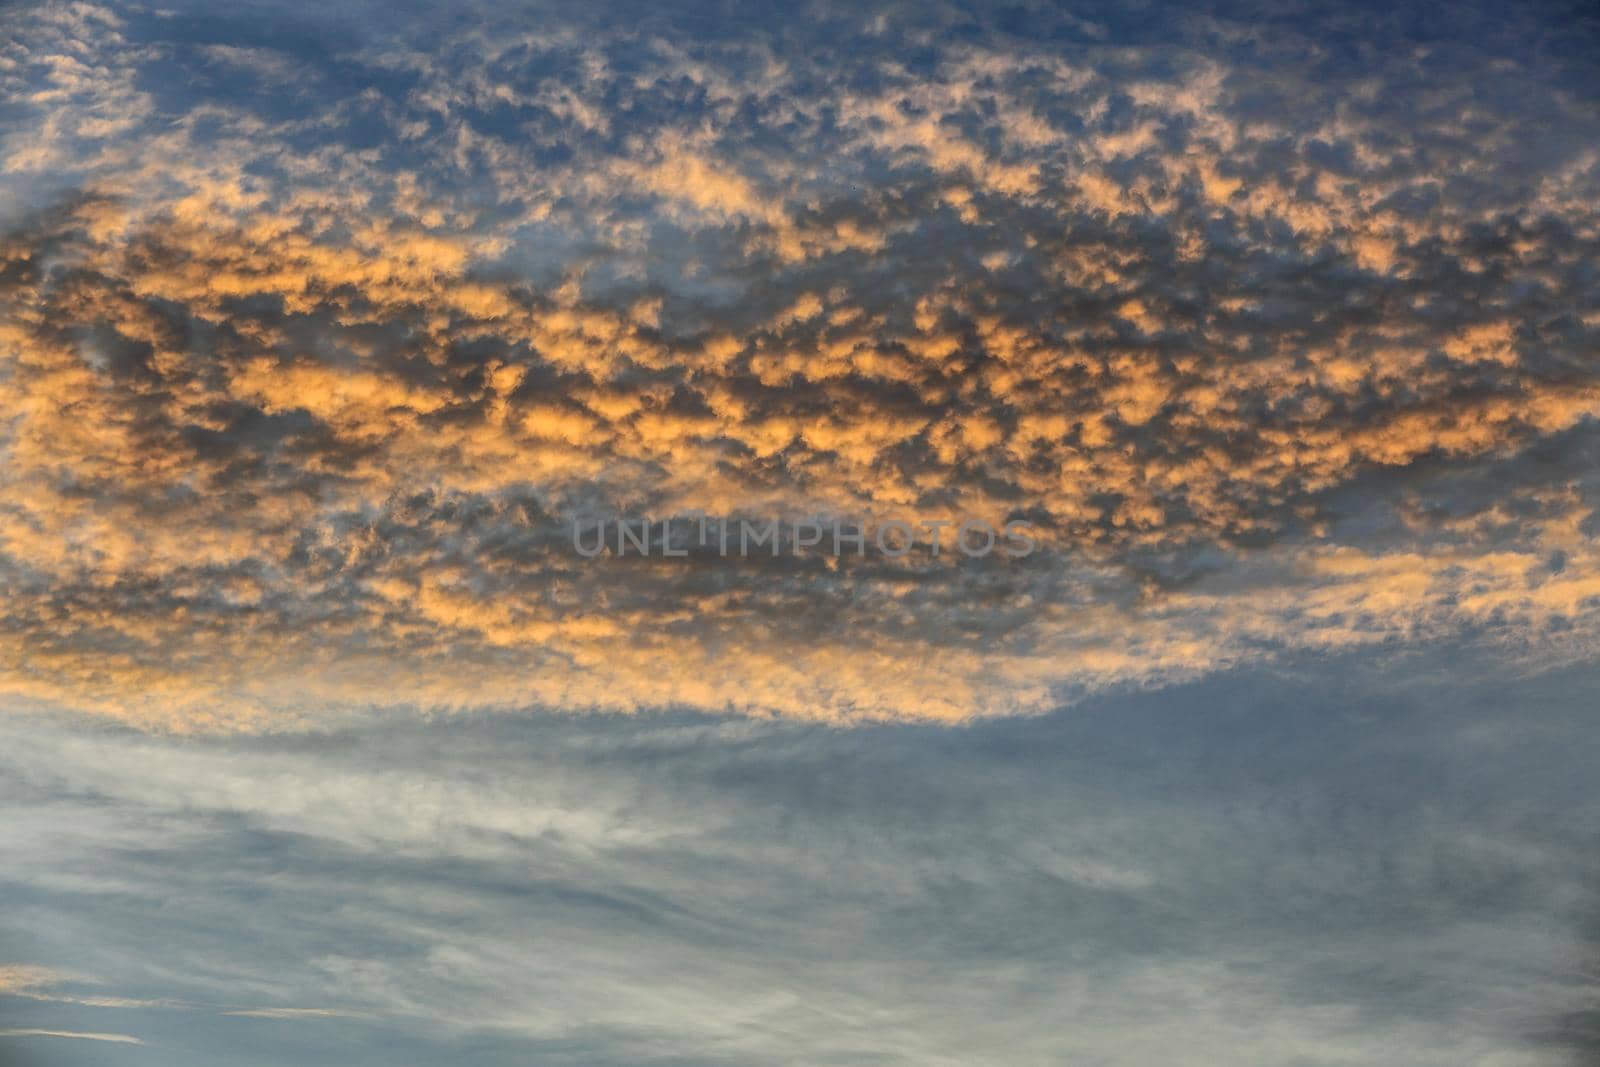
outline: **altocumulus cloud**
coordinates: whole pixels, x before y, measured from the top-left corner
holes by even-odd
[[[670,6],[488,5],[429,15],[287,4],[246,11],[40,4],[6,14],[0,404],[0,679],[13,703],[86,709],[166,728],[269,727],[366,706],[734,709],[833,720],[946,720],[1045,708],[1113,684],[1171,681],[1284,652],[1468,637],[1504,657],[1591,651],[1600,568],[1592,537],[1597,293],[1595,31],[1579,7],[1463,5],[1403,12],[1357,5],[1287,16],[1230,4],[1148,9],[821,4],[787,15]],[[694,511],[1032,522],[1042,548],[1024,561],[584,561],[565,549],[569,522]]]

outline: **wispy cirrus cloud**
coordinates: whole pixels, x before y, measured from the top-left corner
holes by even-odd
[[[468,1064],[789,1062],[1210,1064],[1511,1062],[1550,1067],[1583,1060],[1582,1012],[1594,1001],[1594,732],[1587,727],[1591,669],[1520,678],[1452,656],[1350,654],[1210,677],[1163,692],[1093,698],[1060,715],[978,722],[959,730],[896,723],[845,731],[791,721],[689,715],[376,717],[308,733],[171,737],[73,718],[10,717],[0,730],[0,849],[17,860],[0,873],[0,932],[11,958],[98,976],[98,992],[193,1010],[0,999],[7,1025],[140,1034],[168,1067],[209,1062],[242,1047],[266,1062],[385,1064],[396,1054]]]
[[[225,1011],[220,1014],[231,1017],[272,1019],[289,1021],[323,1019],[352,1018],[360,1018],[361,1014],[332,1009],[310,1008],[258,1008]]]
[[[71,1039],[134,1045],[141,1045],[145,1042],[131,1035],[111,1033],[100,1033],[21,1028],[19,1029],[0,1029],[0,1038],[54,1038]]]

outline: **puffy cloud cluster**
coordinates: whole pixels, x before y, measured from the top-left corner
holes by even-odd
[[[112,11],[74,3],[22,13],[0,69],[6,96],[0,342],[0,673],[6,694],[179,726],[281,722],[321,709],[361,705],[627,707],[676,704],[822,717],[960,718],[1041,707],[1106,683],[1178,677],[1279,649],[1458,634],[1588,649],[1600,576],[1593,536],[1600,179],[1593,53],[1571,47],[1570,12],[1469,13],[1456,33],[1386,21],[1246,24],[1218,8],[1161,25],[935,7],[850,14],[819,6],[807,27],[642,11],[628,27],[509,10],[439,23],[290,18],[288,31],[194,11]],[[569,548],[572,519],[688,511],[1029,520],[1044,548],[1025,560],[583,560]]]

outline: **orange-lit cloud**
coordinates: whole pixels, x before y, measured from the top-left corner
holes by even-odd
[[[54,170],[65,184],[13,216],[3,249],[0,693],[178,728],[279,724],[357,706],[700,707],[823,718],[961,719],[1041,708],[1088,688],[1189,675],[1276,651],[1462,634],[1512,641],[1553,634],[1588,647],[1600,577],[1584,463],[1600,398],[1593,368],[1596,157],[1552,146],[1523,182],[1488,180],[1524,164],[1474,147],[1508,135],[1518,115],[1461,111],[1430,146],[1400,141],[1371,96],[1353,95],[1316,126],[1252,97],[1248,73],[1193,56],[1137,72],[964,48],[917,76],[892,64],[824,88],[760,50],[708,62],[663,49],[626,76],[571,39],[542,43],[574,62],[565,76],[535,85],[495,80],[503,50],[456,86],[423,55],[372,53],[362,69],[410,77],[406,94],[346,90],[303,118],[274,117],[237,100],[164,99],[138,87],[140,70],[173,56],[123,36],[116,17],[83,7],[41,9],[13,46],[6,77],[29,86],[30,120],[7,134],[7,170],[18,184]],[[1032,521],[1042,548],[1023,562],[582,560],[569,549],[572,518],[689,511]],[[689,93],[697,110],[639,117],[626,137],[601,102],[634,92]],[[289,80],[287,59],[212,50],[197,60]],[[1422,162],[1430,152],[1458,165],[1458,196]],[[492,119],[507,107],[525,118],[514,137]]]

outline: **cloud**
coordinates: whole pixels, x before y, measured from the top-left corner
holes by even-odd
[[[329,1009],[303,1008],[262,1008],[227,1011],[221,1012],[224,1016],[248,1018],[260,1018],[292,1021],[301,1019],[338,1018],[359,1018],[359,1014]]]
[[[41,1037],[74,1039],[122,1044],[141,1045],[145,1043],[140,1039],[129,1035],[110,1033],[95,1033],[38,1029],[0,1029],[0,1038],[18,1038]]]
[[[377,717],[310,734],[161,736],[70,718],[11,717],[3,732],[6,871],[1,932],[12,960],[95,976],[118,998],[204,1007],[203,1011],[6,1000],[9,1026],[139,1033],[177,1067],[247,1044],[267,1061],[388,1063],[394,1048],[463,1063],[726,1062],[1217,1062],[1564,1062],[1555,1020],[1593,1000],[1583,969],[1592,904],[1593,742],[1584,722],[1593,672],[1573,669],[1509,678],[1494,664],[1443,653],[1335,656],[1212,677],[1162,692],[1089,699],[1070,712],[949,729],[897,724],[842,731],[788,721],[690,715]],[[316,1005],[315,1027],[286,1027],[283,1006]]]
[[[574,11],[535,33],[395,20],[337,27],[337,60],[224,20],[44,6],[21,22],[6,75],[18,93],[6,244],[0,565],[13,592],[0,619],[0,663],[13,701],[69,705],[174,729],[282,726],[365,705],[727,708],[840,721],[911,718],[945,721],[1041,709],[1107,685],[1167,682],[1286,650],[1475,635],[1512,651],[1559,638],[1574,655],[1592,646],[1596,584],[1587,468],[1600,392],[1585,356],[1600,326],[1587,271],[1596,243],[1594,117],[1578,103],[1594,74],[1550,39],[1557,13],[1483,13],[1464,42],[1394,25],[1392,42],[1328,14],[1323,29],[1363,58],[1335,63],[1313,27],[1276,22],[1253,37],[1219,8],[1163,28],[1086,26],[1041,12],[1032,32],[936,6],[897,27],[838,11],[853,47],[823,59],[800,28],[648,16],[633,34],[595,28]],[[696,510],[727,517],[766,514],[1033,522],[1042,550],[1011,567],[835,560],[768,566],[579,560],[567,547],[572,521]],[[238,91],[214,64],[301,86],[292,113]],[[1493,499],[1443,495],[1493,470],[1506,478]],[[39,193],[44,160],[61,180]]]
[[[266,13],[42,3],[8,14],[0,80],[0,757],[3,1037],[76,1036],[72,1062],[246,1063],[646,1063],[1564,1063],[1593,1045],[1593,667],[1600,600],[1595,255],[1600,236],[1594,27],[1577,5],[1455,5],[1446,21],[1372,3],[1275,13],[1221,3],[1127,10],[957,4],[806,5],[794,19],[623,2],[603,6],[493,5],[399,14],[386,5],[277,3]],[[716,519],[1028,520],[1039,545],[1030,556],[580,556],[572,524],[697,511]]]

